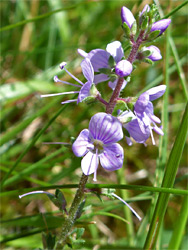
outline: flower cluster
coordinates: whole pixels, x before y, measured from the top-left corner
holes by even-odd
[[[101,112],[94,115],[91,119],[89,125],[89,129],[82,130],[72,146],[72,150],[77,157],[83,157],[81,164],[82,171],[86,175],[94,174],[94,179],[96,182],[96,175],[99,163],[104,169],[112,171],[122,167],[124,156],[123,149],[117,142],[123,138],[123,133],[122,126],[126,129],[125,135],[128,145],[132,145],[132,138],[135,142],[146,144],[146,140],[151,136],[153,144],[156,144],[153,135],[153,130],[160,135],[164,135],[162,129],[155,124],[161,123],[160,119],[154,115],[154,109],[152,101],[162,96],[165,92],[166,86],[162,85],[151,89],[145,92],[138,97],[125,98],[119,98],[120,91],[125,88],[128,82],[131,81],[131,75],[138,62],[152,63],[163,58],[159,49],[151,43],[156,39],[162,35],[169,25],[172,20],[168,19],[158,20],[159,16],[155,5],[146,5],[140,13],[137,22],[131,11],[124,6],[121,10],[121,16],[122,26],[126,40],[126,44],[123,44],[119,41],[114,41],[108,44],[105,49],[94,49],[87,53],[83,49],[78,49],[78,53],[83,57],[81,64],[82,71],[86,80],[85,84],[67,70],[66,63],[61,63],[59,67],[72,77],[77,83],[71,83],[60,80],[56,75],[54,81],[77,87],[80,90],[53,94],[43,95],[40,97],[47,97],[51,96],[73,94],[78,93],[78,99],[62,101],[62,104],[74,102],[80,103],[91,98],[101,102],[106,107],[106,113]],[[112,90],[112,95],[109,101],[103,99],[101,93],[96,89],[99,83],[107,84]],[[117,117],[113,111],[119,99],[123,102],[130,105],[125,105],[125,109],[119,110]],[[150,42],[149,46],[145,45]],[[133,108],[129,109],[131,105]]]

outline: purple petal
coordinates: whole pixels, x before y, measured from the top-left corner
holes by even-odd
[[[72,146],[73,153],[78,157],[80,157],[84,155],[88,152],[88,150],[87,146],[90,144],[92,137],[88,129],[85,129],[81,131],[79,135],[75,141]]]
[[[101,82],[107,81],[109,78],[109,76],[101,73],[101,74],[94,75],[94,81],[92,81],[96,84],[100,83]]]
[[[121,8],[121,15],[122,23],[126,22],[125,23],[130,27],[128,28],[131,28],[135,20],[135,19],[132,13],[129,9],[124,6]]]
[[[99,155],[100,161],[102,167],[107,170],[112,171],[116,170],[122,167],[124,158],[124,154],[123,149],[118,143],[114,143],[114,144],[106,146],[105,147],[103,153]]]
[[[125,60],[122,60],[117,63],[115,68],[116,74],[120,76],[120,77],[124,77],[130,75],[133,69],[133,67],[131,63],[129,61]]]
[[[149,100],[152,101],[159,98],[160,97],[164,94],[166,89],[166,85],[162,85],[152,88],[145,92],[143,94],[145,93],[149,95]]]
[[[159,36],[160,35],[167,29],[171,22],[171,19],[163,19],[154,23],[153,24],[151,28],[150,32],[157,30],[160,30]]]
[[[135,104],[134,109],[134,110],[137,114],[142,113],[144,112],[146,107],[147,107],[149,100],[149,94],[147,92],[143,92],[145,93],[141,94]]]
[[[99,72],[99,68],[109,68],[108,62],[110,55],[107,51],[100,49],[97,49],[93,50],[88,53],[88,57],[90,60],[92,65],[95,72]]]
[[[84,75],[88,82],[93,83],[94,75],[94,71],[90,61],[88,58],[85,58],[81,63],[82,71]]]
[[[81,89],[78,96],[77,103],[77,104],[81,102],[87,97],[90,95],[90,91],[92,84],[92,82],[86,82]]]
[[[149,50],[153,53],[149,56],[147,57],[153,61],[157,61],[161,59],[162,59],[162,57],[159,49],[155,46],[151,45],[151,46],[145,48],[145,50]]]
[[[128,146],[132,146],[132,144],[133,144],[131,139],[129,137],[125,136],[126,141],[128,145]]]
[[[115,41],[107,45],[106,50],[108,52],[112,55],[116,63],[120,61],[124,55],[124,53],[121,43],[119,41]]]
[[[124,126],[127,130],[132,138],[137,142],[139,143],[143,143],[148,139],[150,135],[150,131],[148,127],[143,126],[144,130],[144,134],[143,131],[141,129],[137,119],[135,119],[130,122],[124,125]]]
[[[82,170],[85,175],[89,175],[93,173],[97,170],[98,164],[98,158],[97,154],[93,154],[92,152],[88,152],[82,160],[81,162],[81,166]]]
[[[89,130],[95,139],[101,140],[104,144],[107,144],[116,142],[122,139],[123,137],[122,127],[120,121],[119,123],[118,119],[109,114],[103,113],[98,113],[92,117],[90,121],[89,128]]]
[[[116,80],[112,82],[110,81],[108,84],[109,87],[113,90],[114,90],[117,84],[118,80],[117,78]],[[123,84],[121,88],[122,91],[126,86],[127,84],[127,81],[124,80]]]

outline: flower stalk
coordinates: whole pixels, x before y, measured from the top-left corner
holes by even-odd
[[[84,192],[85,186],[87,182],[88,178],[88,176],[84,174],[82,174],[76,194],[72,203],[71,207],[69,211],[69,214],[65,221],[63,226],[62,229],[61,235],[56,247],[56,250],[60,250],[63,249],[66,243],[66,239],[73,226],[75,222],[77,213],[79,208],[79,206],[84,197]]]
[[[112,114],[114,108],[116,104],[117,98],[119,98],[120,92],[121,91],[124,80],[124,78],[123,77],[119,77],[117,84],[113,92],[109,102],[106,108],[106,113],[111,114]],[[135,43],[133,40],[132,43],[133,43],[131,51],[127,60],[128,61],[132,64],[136,58],[136,57],[138,50],[144,39],[144,37],[145,31],[142,30],[139,35]]]

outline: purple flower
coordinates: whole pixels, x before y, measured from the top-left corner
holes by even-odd
[[[148,47],[143,48],[145,49],[143,50],[149,50],[152,54],[146,58],[152,59],[150,60],[154,61],[157,61],[161,59],[162,59],[162,57],[160,51],[156,46],[152,45]]]
[[[126,22],[125,23],[129,26],[128,27],[131,29],[132,26],[135,21],[136,21],[132,13],[129,9],[124,6],[121,8],[121,15],[122,23]]]
[[[122,123],[128,118],[129,118],[133,119],[129,122],[122,125],[126,128],[130,135],[136,142],[141,143],[145,143],[145,142],[149,137],[151,134],[152,141],[155,146],[155,141],[153,135],[153,130],[157,133],[161,135],[163,135],[164,134],[161,128],[160,128],[155,124],[157,123],[161,123],[160,119],[154,115],[153,110],[153,105],[151,101],[157,99],[165,93],[166,87],[165,85],[160,85],[160,86],[152,88],[149,90],[140,95],[134,106],[134,113],[130,111],[126,111],[121,114],[118,118]],[[131,141],[128,137],[128,144],[131,145]]]
[[[108,69],[112,71],[114,70],[115,64],[113,67],[109,65],[109,60],[110,56],[112,56],[114,60],[116,65],[119,63],[124,56],[124,52],[121,44],[119,41],[115,41],[107,45],[106,50],[98,49],[93,50],[88,53],[80,49],[78,49],[78,53],[82,56],[89,59],[93,67],[94,71],[98,73],[94,77],[94,81],[96,84],[102,82],[106,81],[110,79],[110,75],[102,73],[100,73],[100,69]],[[117,77],[114,81],[110,81],[109,84],[109,88],[110,86],[113,90],[115,88],[117,81]],[[129,74],[131,73],[130,68],[131,68],[128,61],[124,60],[121,61],[127,61],[128,68],[127,70],[123,68],[122,71],[130,72]],[[123,89],[126,85],[127,81],[124,81],[122,88]],[[118,71],[115,73],[118,74]]]
[[[96,113],[91,119],[89,125],[89,130],[87,129],[82,130],[75,142],[73,144],[72,149],[74,153],[78,158],[84,156],[81,162],[81,167],[84,174],[87,175],[94,173],[94,181],[96,181],[96,175],[99,162],[103,168],[107,170],[112,171],[116,170],[122,167],[124,156],[123,149],[117,142],[123,138],[122,126],[118,119],[114,117],[109,114],[103,113]]]
[[[62,102],[62,104],[74,102],[77,102],[77,105],[80,101],[81,102],[87,97],[90,95],[90,91],[91,87],[94,82],[94,71],[91,63],[89,59],[87,58],[81,62],[81,65],[83,74],[87,80],[87,81],[85,84],[82,82],[68,71],[65,66],[66,66],[66,63],[64,62],[60,64],[60,68],[65,70],[73,79],[77,81],[80,85],[74,84],[68,82],[62,81],[56,76],[54,77],[54,81],[74,86],[80,88],[80,90],[78,91],[73,91],[60,93],[54,94],[41,95],[41,97],[45,97],[56,96],[60,95],[73,94],[78,93],[78,97],[77,99],[69,100]]]
[[[160,35],[167,29],[171,22],[171,19],[163,19],[161,20],[160,20],[154,23],[153,24],[150,31],[151,32],[158,30],[160,30],[159,36]]]

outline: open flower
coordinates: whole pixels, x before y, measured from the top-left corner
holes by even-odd
[[[124,56],[124,52],[121,44],[119,41],[115,41],[107,45],[106,50],[98,49],[93,50],[88,53],[80,49],[78,49],[78,53],[85,58],[89,58],[93,67],[94,71],[98,73],[94,77],[94,81],[96,84],[105,81],[110,80],[110,74],[101,73],[101,69],[109,69],[111,74],[112,73],[116,73],[116,74],[121,77],[130,75],[133,69],[131,63],[126,60],[121,60]],[[109,87],[113,88],[114,89],[117,83],[118,79],[117,77],[115,80],[109,82]],[[110,56],[112,56],[114,60],[114,64],[112,67],[109,63]],[[127,81],[124,81],[122,88],[123,89],[126,85]]]
[[[132,118],[131,122],[125,123],[123,125],[127,130],[132,138],[137,142],[140,143],[145,143],[145,142],[149,137],[151,134],[152,142],[155,146],[155,141],[153,135],[153,130],[157,133],[161,135],[163,135],[164,134],[161,128],[160,128],[155,124],[157,123],[161,123],[160,119],[154,115],[153,109],[153,105],[151,101],[157,99],[165,93],[166,87],[165,85],[160,85],[160,86],[152,88],[149,90],[140,95],[134,106],[134,113],[131,111],[126,111],[121,114],[118,119],[121,121],[126,120],[126,118]],[[132,144],[129,138],[127,137],[127,141],[130,146]]]
[[[96,175],[99,162],[103,168],[107,170],[112,171],[116,170],[122,167],[124,156],[123,149],[117,142],[123,138],[122,126],[118,119],[109,114],[103,113],[96,113],[91,119],[89,125],[89,129],[82,130],[75,142],[73,144],[72,149],[74,153],[78,158],[84,156],[81,162],[81,167],[84,174],[87,175],[94,173],[94,181],[96,181]]]
[[[90,61],[87,57],[86,59],[85,58],[81,63],[82,71],[84,76],[87,80],[87,82],[85,84],[82,82],[68,71],[65,66],[66,66],[66,63],[64,62],[60,64],[60,68],[65,70],[73,79],[77,81],[80,85],[71,83],[65,81],[61,81],[57,76],[54,77],[54,81],[74,86],[80,88],[80,90],[78,91],[74,91],[59,93],[53,94],[41,95],[42,99],[44,97],[57,96],[62,95],[73,94],[78,93],[78,99],[68,100],[60,103],[64,104],[67,103],[76,102],[78,103],[83,101],[84,99],[90,95],[90,90],[92,85],[94,81],[94,71]]]

